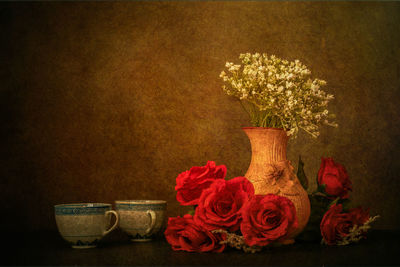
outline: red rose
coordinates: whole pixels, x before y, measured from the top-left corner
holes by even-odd
[[[333,198],[339,197],[342,199],[348,198],[348,191],[352,190],[351,182],[349,178],[345,168],[340,164],[334,162],[332,158],[321,158],[321,165],[318,174],[318,185],[326,185],[325,192]]]
[[[365,223],[370,217],[369,213],[369,209],[364,210],[360,207],[351,209],[348,211],[352,216],[353,223],[357,225],[361,225]]]
[[[321,222],[320,227],[322,237],[325,242],[329,245],[333,245],[337,244],[337,242],[342,240],[346,236],[350,233],[350,231],[355,225],[359,226],[365,223],[369,218],[369,211],[367,210],[363,211],[361,208],[357,208],[349,210],[348,212],[342,213],[342,204],[333,204],[330,208],[325,214]]]
[[[171,244],[173,250],[179,251],[179,250],[191,252],[221,252],[225,249],[225,245],[218,242],[224,240],[224,236],[221,234],[214,234],[202,228],[195,223],[191,215],[188,214],[183,217],[169,218],[167,228],[165,232],[165,237],[169,244]]]
[[[240,228],[245,240],[246,244],[250,246],[264,246],[269,244],[274,241],[282,241],[298,227],[298,223],[294,204],[288,198],[272,194],[266,195],[256,195],[243,206],[242,215],[243,220]]]
[[[194,219],[198,224],[209,230],[222,229],[232,232],[237,231],[239,228],[241,220],[241,211],[242,207],[254,194],[254,188],[251,182],[244,177],[237,177],[227,181],[222,179],[213,181],[214,182],[208,189],[204,190],[200,198],[198,207],[196,209]]]
[[[181,172],[176,179],[176,185],[175,189],[177,192],[177,199],[181,205],[197,205],[201,194],[203,190],[208,188],[212,182],[217,179],[221,179],[225,178],[226,172],[227,170],[225,165],[216,166],[215,162],[211,161],[208,161],[206,166],[198,167],[192,167],[189,171]]]

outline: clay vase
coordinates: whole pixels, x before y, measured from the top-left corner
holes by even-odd
[[[253,184],[255,189],[255,193],[263,195],[270,193],[286,197],[292,201],[295,207],[298,221],[298,228],[293,232],[289,236],[286,243],[290,243],[294,242],[294,237],[300,233],[307,224],[310,214],[310,202],[307,193],[302,186],[293,170],[294,169],[287,157],[286,153],[288,140],[289,138],[283,129],[274,128],[252,127],[246,127],[242,130],[247,134],[251,144],[252,154],[250,165],[245,175]]]

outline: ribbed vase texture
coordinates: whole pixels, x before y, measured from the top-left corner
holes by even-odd
[[[292,201],[296,209],[299,227],[296,231],[292,233],[288,239],[292,239],[303,230],[307,223],[310,215],[310,202],[307,193],[302,186],[293,170],[294,169],[287,157],[286,153],[288,140],[289,138],[283,129],[255,127],[242,128],[250,140],[252,152],[252,156],[250,165],[245,175],[253,184],[255,189],[255,193],[264,195],[270,193],[286,197]]]

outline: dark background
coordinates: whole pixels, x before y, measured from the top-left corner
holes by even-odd
[[[74,202],[112,202],[119,199],[163,199],[168,201],[168,216],[175,216],[188,211],[176,201],[174,188],[176,175],[192,166],[205,165],[208,159],[227,166],[229,178],[244,175],[250,162],[250,143],[240,127],[249,126],[249,119],[237,101],[224,94],[219,76],[227,61],[237,61],[238,54],[246,52],[265,52],[290,60],[298,59],[308,66],[314,76],[327,81],[326,90],[337,97],[328,107],[337,117],[339,128],[321,127],[321,137],[313,139],[303,132],[289,143],[288,157],[296,165],[301,153],[313,189],[321,156],[330,156],[346,167],[353,183],[352,204],[371,208],[371,213],[383,216],[374,226],[380,229],[398,229],[400,221],[399,137],[400,129],[400,2],[209,2],[189,1],[185,2],[86,2],[0,3],[1,37],[1,94],[0,98],[1,152],[0,157],[2,229],[13,231],[38,230],[56,230],[53,205]]]

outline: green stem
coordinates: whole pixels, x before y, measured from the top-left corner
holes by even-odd
[[[317,136],[304,128],[305,127],[298,127],[304,130],[305,132],[309,133],[312,137],[316,138],[319,136]]]
[[[263,126],[261,127],[266,127],[266,122],[267,118],[270,114],[270,112],[266,113],[266,114],[261,124]]]
[[[253,113],[253,125],[256,126],[257,126],[259,121],[258,117],[258,113],[256,109],[256,106],[254,105],[252,105]]]
[[[284,129],[284,125],[283,120],[281,116],[279,116],[279,117],[281,124],[282,127],[280,127]]]

